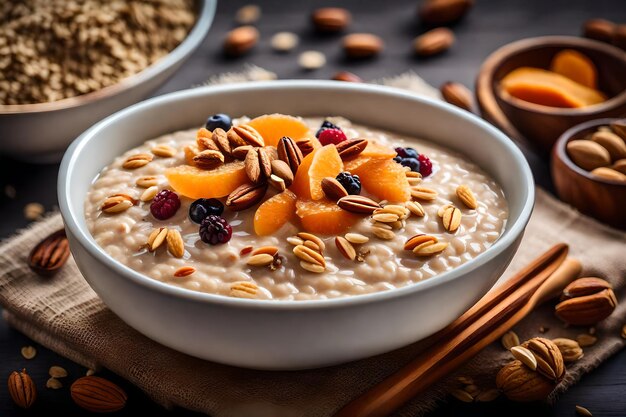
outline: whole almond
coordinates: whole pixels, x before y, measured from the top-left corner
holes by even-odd
[[[181,235],[179,231],[175,229],[169,229],[166,236],[167,246],[168,252],[173,256],[177,258],[182,258],[184,254],[184,242]]]
[[[348,160],[357,156],[364,151],[368,144],[368,141],[365,139],[358,139],[351,139],[343,141],[336,145],[337,150],[342,160]]]
[[[472,92],[465,86],[461,83],[448,81],[440,86],[440,91],[443,97],[447,102],[467,111],[472,112],[473,106],[473,99]]]
[[[437,191],[433,189],[428,187],[418,186],[412,186],[411,189],[411,196],[414,198],[425,201],[434,201],[438,195]]]
[[[111,214],[115,214],[119,213],[128,209],[138,202],[130,196],[122,193],[118,193],[111,196],[107,197],[103,203],[100,208],[103,212]]]
[[[349,11],[343,8],[329,7],[319,8],[312,13],[311,19],[316,29],[321,32],[338,32],[343,30],[351,23],[351,15]]]
[[[258,152],[256,148],[251,148],[248,152],[244,161],[245,166],[245,170],[248,177],[253,184],[258,184],[261,180],[265,180],[265,176],[262,175],[259,163],[259,156]]]
[[[426,0],[421,6],[418,13],[420,20],[427,25],[444,25],[458,21],[465,15],[474,4],[474,0]]]
[[[237,28],[236,28],[227,33],[223,43],[223,49],[226,54],[234,56],[242,55],[252,49],[258,41],[259,37],[259,32],[254,26],[242,26]]]
[[[611,162],[610,154],[604,147],[597,143],[589,140],[574,140],[567,143],[566,147],[568,155],[577,166],[589,171],[596,168],[609,165]]]
[[[333,75],[332,80],[348,82],[355,82],[359,83],[364,81],[360,77],[353,73],[346,71],[339,71]]]
[[[556,338],[551,341],[557,346],[561,353],[565,362],[574,362],[578,360],[584,356],[584,353],[577,341],[571,339],[563,338]]]
[[[234,148],[231,152],[231,156],[237,159],[241,160],[245,160],[245,158],[249,150],[254,148],[250,145],[242,145],[244,146],[239,146]]]
[[[194,267],[190,266],[184,266],[179,268],[174,272],[174,276],[179,278],[188,276],[193,274],[196,270]]]
[[[251,207],[260,202],[264,197],[268,187],[267,183],[263,183],[259,184],[243,184],[233,191],[227,198],[225,205],[234,211],[240,211]]]
[[[447,231],[451,233],[455,233],[458,229],[461,223],[462,216],[461,211],[457,208],[453,206],[449,206],[443,213],[442,218],[442,222],[444,227]]]
[[[450,48],[455,43],[455,34],[448,28],[441,27],[439,28],[433,29],[415,38],[414,43],[413,43],[416,54],[420,56],[431,56],[442,53]]]
[[[234,297],[243,298],[256,298],[259,292],[259,287],[255,283],[246,281],[236,282],[231,284],[230,291],[230,295]]]
[[[217,146],[222,153],[229,156],[232,152],[232,148],[227,134],[224,130],[220,128],[216,128],[212,133],[212,142],[217,145]],[[207,149],[214,150],[216,148],[208,147]]]
[[[116,412],[124,408],[127,400],[127,395],[121,388],[112,382],[100,377],[94,376],[86,376],[78,379],[72,384],[70,389],[71,397],[77,405],[91,412],[100,413]]]
[[[142,167],[146,165],[153,160],[153,154],[142,153],[136,154],[131,156],[126,159],[122,165],[123,169],[136,169]]]
[[[341,236],[337,236],[335,239],[335,243],[339,251],[346,259],[350,260],[354,260],[356,257],[356,251],[353,245],[345,238]]]
[[[611,43],[616,29],[616,25],[612,22],[604,19],[590,19],[585,22],[583,26],[583,36],[588,38],[597,40],[608,43]]]
[[[611,123],[610,126],[612,131],[619,136],[626,142],[626,119],[622,119]]]
[[[614,169],[606,167],[600,167],[595,169],[590,172],[592,175],[606,179],[622,182],[626,183],[626,175]]]
[[[456,188],[456,195],[467,208],[472,209],[476,209],[478,205],[476,198],[474,194],[470,188],[466,185],[462,184]]]
[[[421,246],[425,244],[432,244],[438,241],[436,237],[424,234],[419,234],[414,236],[413,236],[407,240],[404,246],[404,250],[408,250],[412,251]]]
[[[24,368],[21,372],[13,371],[10,375],[7,383],[10,396],[17,406],[24,409],[30,408],[36,400],[37,396],[36,386],[31,378]]]
[[[284,161],[279,159],[271,160],[271,170],[273,174],[280,178],[284,181],[286,186],[289,187],[292,183],[294,179],[294,175],[289,165]]]
[[[337,202],[338,206],[347,211],[364,214],[372,214],[376,209],[380,208],[380,204],[366,197],[357,195],[349,195],[339,199]]]
[[[210,150],[206,150],[202,151],[193,157],[193,161],[196,167],[202,169],[208,170],[216,168],[224,163],[224,155],[220,151]]]
[[[613,162],[615,163],[611,166],[611,170],[612,169],[619,172],[623,174],[626,174],[626,159],[620,159],[620,160]]]
[[[295,143],[295,144],[301,152],[301,153],[303,157],[307,155],[312,152],[315,148],[315,146],[310,138],[306,137],[304,138],[298,139]]]
[[[333,201],[336,201],[343,197],[348,196],[348,193],[341,183],[335,178],[331,177],[324,177],[321,182],[321,186],[322,190],[327,198]]]
[[[608,151],[610,156],[613,161],[621,159],[626,157],[626,144],[622,138],[616,134],[608,131],[597,131],[591,136],[591,140],[601,145]]]
[[[279,159],[287,164],[290,168],[293,174],[295,175],[300,164],[303,158],[302,153],[300,149],[293,140],[289,137],[282,137],[279,141],[277,145],[277,154]]]
[[[602,279],[594,277],[584,277],[576,280],[569,284],[563,291],[560,303],[555,306],[555,313],[560,319],[569,324],[574,325],[592,325],[610,316],[617,306],[617,301],[610,283]]]
[[[342,43],[345,54],[350,58],[358,59],[363,58],[369,58],[378,54],[382,51],[384,44],[381,38],[373,34],[367,33],[354,33],[344,37]]]
[[[248,145],[255,147],[261,147],[265,145],[263,137],[260,134],[256,129],[249,125],[242,125],[238,126],[233,126],[231,130],[239,137]]]

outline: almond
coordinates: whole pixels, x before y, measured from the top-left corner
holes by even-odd
[[[265,145],[264,139],[256,129],[249,125],[242,125],[238,126],[233,126],[231,129],[233,132],[235,134],[245,142],[244,144],[250,145],[254,147],[261,147]]]
[[[360,77],[353,73],[346,71],[339,71],[333,75],[332,80],[347,82],[357,82],[359,83],[364,81]]]
[[[157,156],[165,158],[173,157],[176,153],[176,149],[168,145],[164,144],[160,145],[158,145],[152,148],[151,151],[155,156]]]
[[[368,33],[354,33],[344,37],[342,43],[345,54],[350,58],[356,59],[373,57],[381,52],[384,46],[382,39],[375,35]]]
[[[597,143],[589,140],[574,140],[567,143],[566,147],[568,155],[577,166],[589,171],[596,168],[609,165],[611,162],[610,154],[604,147]]]
[[[125,407],[127,399],[126,393],[117,385],[103,378],[95,376],[86,376],[78,379],[72,384],[70,389],[71,397],[77,405],[91,412],[100,413],[106,413],[119,411]]]
[[[368,144],[368,141],[364,139],[351,139],[342,142],[336,145],[337,150],[342,160],[347,160],[355,157],[365,150]]]
[[[351,23],[351,15],[349,11],[343,8],[329,7],[321,8],[314,11],[311,17],[313,23],[316,29],[321,32],[338,32],[343,30]]]
[[[459,209],[453,206],[449,206],[444,211],[442,217],[442,222],[444,227],[447,231],[451,233],[455,233],[458,229],[461,223],[462,215]]]
[[[610,156],[613,161],[621,159],[626,157],[626,144],[622,138],[616,134],[608,131],[597,131],[592,135],[591,140],[599,144],[605,148],[608,152]]]
[[[228,135],[224,130],[220,128],[216,128],[212,133],[212,141],[219,149],[223,154],[228,155],[232,154],[232,148],[229,140]],[[206,149],[213,150],[217,150],[209,145]]]
[[[37,394],[36,387],[31,377],[27,374],[25,368],[21,372],[13,371],[10,375],[7,383],[10,396],[17,406],[24,409],[27,409],[31,407],[37,398]]]
[[[253,255],[247,260],[246,264],[250,266],[258,267],[262,267],[271,265],[274,261],[274,256],[271,255],[266,253],[262,253]]]
[[[126,194],[120,193],[107,197],[101,206],[101,210],[106,213],[113,214],[119,213],[128,209],[137,203],[135,199]]]
[[[588,38],[597,40],[608,43],[611,43],[616,29],[616,25],[612,22],[604,19],[590,19],[585,22],[583,26],[583,36]]]
[[[224,163],[224,155],[220,151],[212,150],[206,150],[202,151],[193,157],[193,161],[196,167],[202,169],[208,170],[216,168]]]
[[[335,243],[339,251],[346,259],[350,260],[354,260],[356,257],[356,251],[353,245],[345,238],[338,235],[335,239]]]
[[[248,152],[244,161],[245,166],[245,170],[248,177],[253,184],[257,184],[266,178],[264,174],[262,174],[259,161],[259,156],[258,152],[256,148],[251,148]]]
[[[246,281],[236,282],[230,285],[230,295],[234,297],[243,298],[256,298],[259,292],[259,287],[255,283]]]
[[[422,234],[418,234],[408,239],[404,245],[404,249],[412,251],[419,246],[426,244],[432,244],[437,242],[437,238],[433,236]]]
[[[285,161],[278,159],[271,161],[271,168],[272,174],[282,179],[287,187],[291,185],[294,179],[294,175],[289,165]]]
[[[147,188],[149,188],[153,186],[157,186],[159,183],[159,178],[155,176],[142,176],[137,179],[135,183],[138,187]]]
[[[245,145],[241,146],[238,146],[231,150],[231,156],[239,160],[244,160],[247,155],[248,151],[254,148],[250,145]]]
[[[303,158],[303,155],[300,149],[293,140],[289,137],[282,137],[279,141],[277,145],[277,154],[279,159],[287,164],[290,168],[293,174],[295,175],[300,164]]]
[[[419,186],[412,186],[411,189],[411,196],[416,199],[427,201],[433,201],[437,198],[438,194],[436,190],[427,187]]]
[[[337,201],[343,197],[348,196],[348,193],[341,183],[336,179],[332,177],[324,177],[321,182],[321,186],[322,190],[327,198],[333,201]]]
[[[574,325],[592,325],[610,316],[616,307],[617,301],[611,286],[608,282],[602,279],[593,277],[584,277],[576,280],[569,284],[563,291],[560,303],[555,306],[555,313],[560,319],[569,324]]]
[[[366,197],[357,195],[349,195],[339,199],[337,203],[344,210],[356,213],[368,214],[372,214],[377,208],[380,208],[380,204]]]
[[[318,252],[304,245],[298,245],[293,248],[293,253],[301,260],[312,264],[316,264],[325,267],[326,263],[324,257]]]
[[[626,175],[626,159],[621,159],[617,161],[615,161],[615,163],[611,166],[611,170],[612,169]]]
[[[473,192],[468,186],[463,184],[464,185],[459,185],[456,189],[456,195],[467,208],[472,209],[476,209],[478,205],[476,198]]]
[[[260,202],[264,197],[268,187],[266,183],[261,184],[243,184],[233,191],[227,198],[225,205],[234,211],[240,211],[251,207]]]
[[[600,167],[595,169],[590,172],[592,175],[606,179],[622,182],[626,183],[626,175],[614,169],[606,167]]]
[[[139,153],[141,154],[136,154],[131,156],[126,159],[122,165],[123,169],[136,169],[142,167],[146,165],[153,160],[153,155],[144,153]]]
[[[175,229],[169,229],[167,232],[167,238],[166,236],[167,246],[168,252],[173,256],[177,258],[182,258],[184,254],[184,242],[181,235],[179,231]]]
[[[185,277],[190,275],[196,272],[196,268],[189,266],[184,266],[179,268],[174,272],[174,276],[177,277]]]
[[[443,97],[447,102],[467,111],[472,112],[473,104],[473,98],[472,93],[467,87],[460,83],[451,81],[445,83],[440,87],[440,91]]]
[[[626,141],[626,119],[622,119],[611,123],[610,126],[613,132],[622,138],[622,140]]]
[[[253,26],[246,25],[239,27],[228,32],[223,42],[223,49],[226,54],[234,56],[242,55],[249,51],[257,44],[259,37],[259,31]]]
[[[426,0],[420,8],[418,14],[421,21],[428,25],[446,25],[460,20],[469,10],[473,6],[474,2],[473,0]]]
[[[415,38],[414,43],[414,49],[417,54],[421,56],[430,56],[442,53],[451,47],[455,41],[455,34],[448,28],[441,27],[439,28],[433,29]]]
[[[300,150],[303,157],[307,155],[312,152],[315,148],[314,144],[310,138],[300,138],[302,139],[298,139],[295,143],[296,145],[299,149]]]

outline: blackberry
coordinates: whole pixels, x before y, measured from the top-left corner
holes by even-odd
[[[232,233],[232,228],[223,217],[216,215],[207,215],[202,221],[199,228],[199,234],[202,241],[209,244],[214,245],[226,243],[231,239]]]
[[[165,189],[160,191],[154,198],[150,206],[150,211],[155,218],[161,220],[165,220],[175,215],[176,211],[180,208],[181,203],[177,194],[170,190]]]
[[[220,216],[224,212],[224,207],[222,203],[218,200],[214,198],[209,199],[201,198],[196,200],[190,205],[189,210],[189,216],[192,221],[196,223],[200,224],[205,217],[209,215],[216,215]]]
[[[361,184],[360,179],[358,175],[353,175],[348,172],[341,172],[336,176],[336,180],[345,188],[348,193],[352,195],[356,195],[360,194],[361,190]]]

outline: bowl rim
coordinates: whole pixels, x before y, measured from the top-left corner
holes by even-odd
[[[114,84],[92,92],[51,102],[6,105],[0,104],[0,115],[40,113],[68,109],[80,106],[117,95],[142,83],[176,64],[187,56],[203,42],[211,26],[215,13],[217,0],[198,0],[197,20],[185,38],[173,50],[142,70],[121,80]]]
[[[443,102],[400,89],[378,85],[346,83],[339,81],[313,80],[282,80],[199,87],[158,96],[133,105],[117,112],[94,125],[75,140],[66,151],[60,166],[57,189],[60,209],[68,232],[91,256],[117,274],[151,290],[197,302],[203,302],[238,308],[273,310],[306,310],[330,308],[342,308],[404,297],[451,281],[487,263],[505,251],[522,235],[531,215],[535,199],[535,192],[533,176],[527,161],[519,148],[500,130],[475,115]],[[521,190],[523,203],[518,218],[514,221],[508,221],[506,230],[489,249],[463,265],[423,281],[391,290],[340,298],[316,300],[260,300],[236,298],[200,292],[178,287],[153,279],[134,270],[111,257],[95,241],[87,229],[82,227],[76,219],[80,216],[84,216],[83,212],[75,213],[68,202],[72,200],[71,180],[72,172],[81,152],[101,130],[132,113],[146,110],[153,106],[170,104],[183,99],[214,94],[262,91],[269,89],[304,90],[309,89],[377,94],[401,100],[409,100],[436,107],[456,117],[462,118],[483,128],[519,162],[521,171],[521,181],[525,184]]]
[[[604,102],[580,108],[561,108],[541,105],[524,101],[503,93],[497,85],[494,75],[497,69],[514,55],[524,52],[547,47],[555,47],[562,46],[563,48],[581,46],[587,47],[626,62],[626,52],[614,46],[594,40],[580,37],[568,36],[541,36],[518,40],[507,44],[494,51],[485,61],[481,70],[489,73],[489,87],[494,95],[519,110],[542,114],[558,116],[587,116],[603,112],[614,108],[621,104],[626,102],[626,88],[619,93]]]
[[[590,175],[591,173],[576,165],[567,154],[566,147],[567,143],[569,143],[575,135],[587,129],[597,126],[610,125],[610,123],[621,120],[626,120],[625,118],[602,118],[592,120],[575,125],[563,133],[557,140],[555,144],[554,151],[556,155],[570,170],[592,181],[605,184],[622,187],[626,188],[626,183],[602,177]]]

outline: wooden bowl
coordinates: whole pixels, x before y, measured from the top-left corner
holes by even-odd
[[[505,45],[491,54],[485,61],[480,70],[476,87],[477,100],[484,118],[495,124],[511,136],[525,137],[543,151],[549,152],[558,137],[571,127],[590,120],[609,117],[621,117],[626,115],[626,52],[610,45],[585,38],[558,36],[548,36],[521,40]],[[547,68],[555,54],[564,49],[573,49],[582,53],[591,59],[597,67],[599,87],[609,98],[606,102],[578,109],[549,107],[531,103],[501,94],[499,86],[501,79],[514,69],[524,66]]]
[[[552,151],[551,164],[552,177],[559,198],[575,207],[580,211],[614,227],[626,230],[626,183],[594,176],[587,171],[577,166],[567,155],[566,146],[570,140],[583,139],[590,133],[594,132],[599,126],[607,125],[619,119],[599,119],[580,124],[566,131],[557,141]]]

